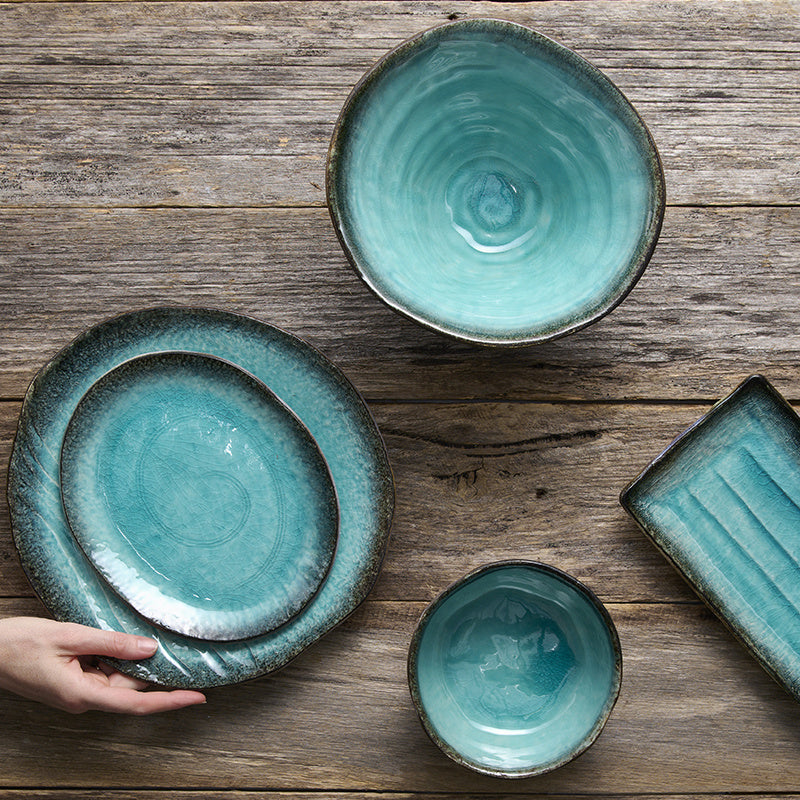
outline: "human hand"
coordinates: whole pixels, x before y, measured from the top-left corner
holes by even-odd
[[[147,683],[123,674],[107,665],[97,661],[96,656],[107,656],[127,660],[137,660],[151,657],[157,650],[157,641],[148,638],[34,617],[0,618],[0,687],[71,713],[99,710],[141,715],[176,709],[205,702],[203,693],[188,690],[146,691]]]

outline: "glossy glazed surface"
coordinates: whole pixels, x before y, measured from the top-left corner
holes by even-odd
[[[621,658],[614,625],[597,599],[578,583],[554,568],[530,562],[508,562],[481,569],[445,593],[427,610],[414,636],[409,659],[410,687],[427,732],[451,757],[476,770],[506,777],[522,777],[551,770],[579,754],[597,737],[616,699],[620,686]]]
[[[642,528],[776,679],[800,700],[800,536],[800,421],[793,410],[765,379],[754,375],[682,436],[622,494],[622,503]]]
[[[435,28],[409,41],[376,65],[351,94],[339,120],[330,151],[328,185],[331,212],[345,250],[367,284],[391,306],[418,321],[458,337],[486,343],[525,343],[550,338],[581,326],[608,311],[622,299],[643,270],[659,232],[664,202],[663,178],[657,152],[639,116],[612,83],[574,53],[524,27],[495,20],[466,20]]]
[[[180,634],[211,640],[242,639],[275,629],[295,615],[314,595],[327,574],[337,542],[338,512],[334,488],[324,459],[306,428],[263,384],[230,363],[200,353],[154,353],[133,359],[108,372],[89,388],[72,415],[62,446],[61,484],[64,506],[71,530],[91,562],[117,592],[145,617]]]
[[[46,365],[33,381],[24,401],[9,468],[9,498],[15,544],[33,587],[56,618],[151,636],[159,641],[158,653],[148,661],[119,663],[125,672],[145,680],[173,686],[204,687],[245,680],[278,669],[353,611],[367,594],[377,576],[387,543],[394,499],[392,478],[383,442],[363,401],[339,370],[314,349],[292,335],[250,318],[211,309],[159,308],[136,312],[106,321],[84,333]],[[340,505],[339,539],[332,566],[319,592],[293,620],[275,631],[240,642],[209,642],[193,639],[151,625],[110,589],[91,565],[69,531],[61,501],[59,453],[69,419],[85,391],[105,373],[131,358],[148,353],[177,350],[203,352],[232,362],[260,379],[297,415],[315,439],[328,464]]]

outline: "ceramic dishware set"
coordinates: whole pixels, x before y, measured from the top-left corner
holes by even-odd
[[[198,308],[154,308],[112,318],[83,333],[39,372],[25,396],[10,463],[8,489],[15,543],[34,590],[57,618],[155,637],[159,652],[150,660],[115,664],[129,674],[162,685],[202,688],[254,678],[278,669],[351,613],[371,589],[386,549],[394,501],[393,481],[383,440],[362,399],[339,370],[305,342],[268,324],[227,312]],[[378,62],[352,90],[336,123],[326,169],[331,219],[348,260],[367,287],[392,309],[433,330],[465,342],[495,346],[534,344],[574,331],[609,313],[630,292],[653,254],[666,204],[663,173],[654,141],[634,108],[602,73],[570,50],[521,25],[478,18],[439,26],[409,39]],[[462,765],[496,777],[524,777],[552,770],[578,756],[598,737],[618,697],[623,666],[619,640],[610,615],[589,588],[551,565],[519,560],[484,565],[447,588],[424,612],[410,642],[407,681],[423,727],[443,752]],[[623,492],[620,500],[644,531],[778,680],[800,698],[800,625],[800,589],[796,578],[800,549],[784,532],[800,522],[800,420],[763,378],[753,377],[702,419]]]
[[[387,544],[394,499],[392,477],[383,441],[361,397],[337,368],[309,345],[281,330],[247,317],[211,309],[155,308],[115,317],[83,333],[38,373],[25,396],[9,468],[9,497],[15,541],[25,570],[37,594],[57,618],[154,637],[160,646],[151,660],[116,665],[143,680],[171,686],[202,688],[250,679],[278,669],[352,612],[367,594],[377,576]]]

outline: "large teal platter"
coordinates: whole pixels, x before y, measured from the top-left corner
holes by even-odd
[[[113,588],[147,619],[181,634],[211,640],[239,640],[275,629],[296,615],[316,593],[327,573],[335,551],[338,528],[336,495],[325,461],[306,427],[262,382],[227,361],[194,352],[151,353],[126,361],[100,378],[81,399],[68,425],[62,448],[61,471],[62,496],[69,525],[86,555]]]
[[[280,668],[350,614],[363,601],[377,577],[387,544],[394,502],[393,481],[384,444],[364,402],[344,375],[318,352],[294,336],[251,318],[212,309],[156,308],[131,313],[105,321],[82,334],[41,370],[30,386],[24,400],[10,462],[8,491],[14,539],[24,568],[35,591],[57,619],[155,637],[160,647],[149,661],[115,663],[124,672],[160,685],[201,688],[252,679]],[[339,502],[339,535],[333,560],[322,586],[299,614],[272,632],[226,643],[191,637],[154,625],[114,591],[88,559],[71,532],[63,508],[59,461],[67,426],[82,397],[104,374],[141,355],[171,351],[197,352],[228,361],[259,379],[303,422],[327,462]]]

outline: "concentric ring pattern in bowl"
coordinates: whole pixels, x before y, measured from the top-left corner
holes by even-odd
[[[544,341],[583,327],[609,312],[628,294],[648,263],[660,232],[665,198],[663,171],[654,142],[639,114],[608,78],[575,53],[528,28],[498,19],[475,19],[454,22],[425,31],[386,55],[356,85],[341,111],[330,146],[327,175],[328,200],[333,223],[348,258],[367,285],[393,309],[430,328],[463,340],[492,345],[518,345]]]
[[[364,600],[378,575],[387,546],[394,504],[394,485],[385,445],[364,401],[342,372],[311,346],[291,334],[249,317],[208,308],[168,307],[131,312],[105,321],[83,333],[45,365],[33,380],[24,399],[9,465],[8,495],[14,540],[24,569],[36,593],[57,619],[153,637],[160,644],[154,657],[140,662],[113,662],[121,671],[146,681],[175,687],[202,688],[248,680],[281,668],[346,617]],[[187,637],[149,623],[107,585],[85,556],[69,530],[62,503],[59,466],[60,449],[70,417],[85,392],[107,372],[133,357],[166,351],[200,352],[231,362],[259,379],[296,414],[314,438],[329,468],[339,503],[339,534],[333,561],[320,590],[294,619],[270,633],[232,642],[213,642]]]

